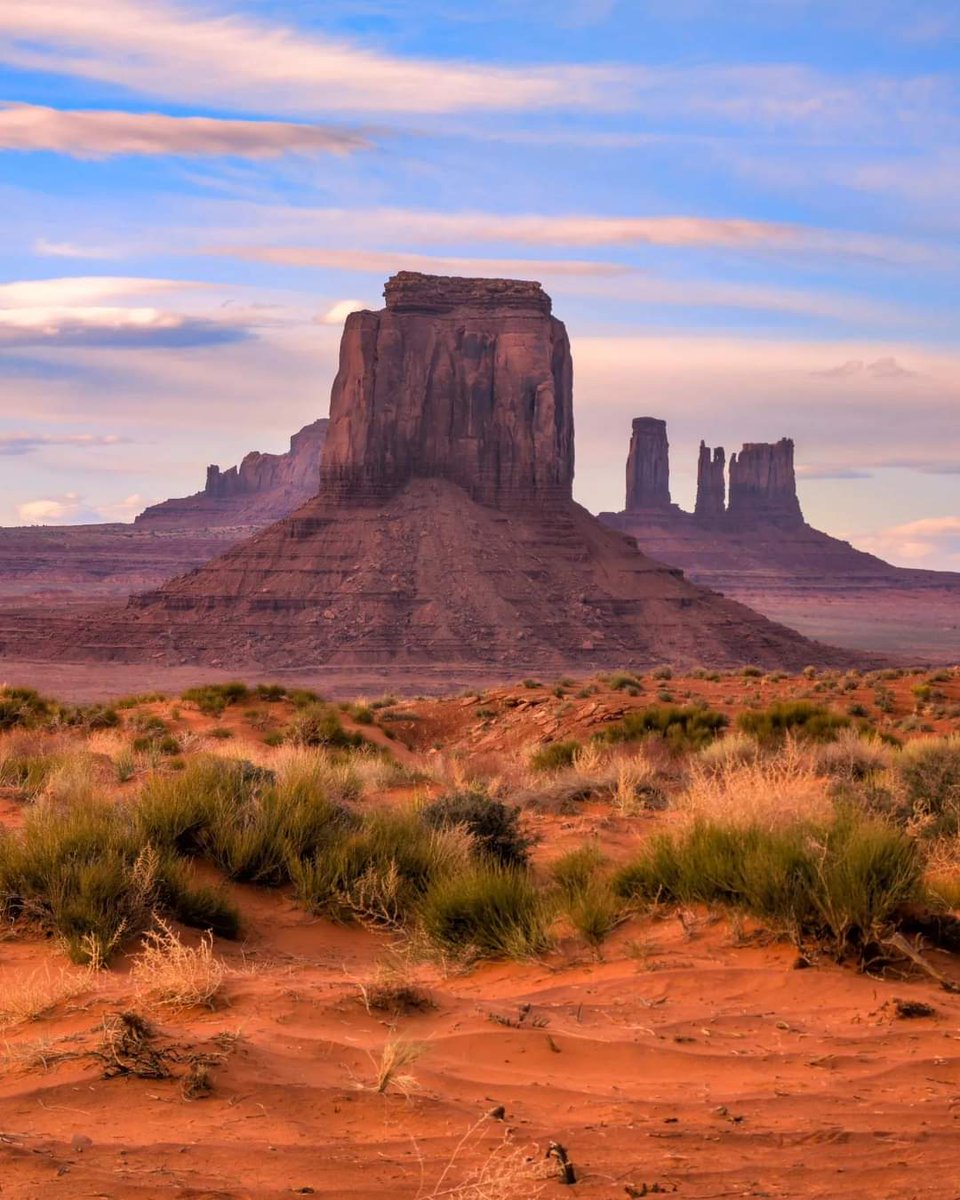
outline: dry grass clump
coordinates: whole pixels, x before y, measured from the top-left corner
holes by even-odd
[[[535,1200],[544,1192],[542,1161],[538,1163],[535,1153],[512,1145],[505,1134],[490,1148],[485,1150],[481,1145],[488,1122],[487,1118],[482,1118],[465,1132],[432,1184],[426,1182],[423,1158],[419,1153],[421,1181],[415,1200]],[[481,1154],[480,1163],[469,1164]]]
[[[676,799],[676,807],[692,820],[707,820],[734,826],[759,825],[770,827],[799,820],[820,821],[829,819],[833,810],[827,780],[818,770],[809,752],[789,737],[775,754],[738,762],[738,756],[709,761],[705,767],[698,757],[692,761],[688,785]]]
[[[385,1044],[378,1061],[373,1055],[368,1055],[376,1070],[375,1081],[372,1089],[382,1095],[392,1087],[407,1095],[419,1087],[415,1077],[405,1071],[424,1054],[426,1048],[423,1044],[392,1037]]]
[[[95,987],[95,978],[91,970],[74,971],[62,969],[55,971],[46,969],[35,971],[26,977],[17,979],[6,985],[0,998],[0,1030],[44,1017],[59,1005],[89,992]]]
[[[202,935],[197,945],[192,947],[184,944],[174,929],[159,917],[155,928],[145,933],[141,952],[134,963],[132,974],[138,992],[145,1000],[178,1009],[211,1005],[223,985],[226,972],[223,963],[213,954],[213,939],[210,933]]]
[[[359,984],[361,999],[368,1013],[384,1014],[394,1019],[415,1013],[423,1013],[435,1008],[436,1004],[431,995],[410,972],[403,962],[381,963],[374,977],[367,982]]]

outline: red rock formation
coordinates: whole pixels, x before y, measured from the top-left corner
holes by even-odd
[[[671,503],[669,487],[669,450],[665,420],[647,417],[633,418],[631,439],[626,469],[626,512],[669,509]]]
[[[136,526],[174,525],[185,529],[199,522],[207,526],[238,523],[260,527],[286,515],[318,491],[320,478],[320,463],[329,421],[324,417],[306,426],[290,438],[290,450],[282,455],[250,451],[238,465],[223,471],[216,465],[208,466],[204,490],[189,497],[168,500],[148,508],[134,520]]]
[[[723,519],[726,508],[725,453],[721,446],[710,450],[702,440],[699,448],[697,491],[695,509],[695,515],[700,520],[712,523]]]
[[[739,524],[761,521],[787,525],[804,523],[797,495],[794,462],[794,444],[792,439],[784,438],[776,443],[745,443],[739,453],[731,456],[730,473],[729,513],[732,520]]]
[[[565,328],[550,315],[551,303],[539,284],[497,280],[460,280],[402,272],[387,283],[385,311],[352,313],[347,319],[341,344],[339,370],[332,390],[330,426],[323,462],[324,482],[344,499],[383,495],[416,477],[445,478],[463,487],[478,502],[503,507],[571,499],[573,471],[572,364]]]
[[[318,495],[292,514],[202,568],[132,601],[127,609],[78,626],[45,652],[82,658],[298,668],[330,664],[469,664],[510,673],[537,668],[757,663],[794,669],[812,661],[844,663],[848,655],[807,641],[637,553],[636,543],[606,529],[570,498],[573,469],[571,367],[566,333],[538,284],[437,278],[403,274],[388,283],[386,310],[351,315],[345,328]]]
[[[603,524],[632,536],[646,554],[680,568],[693,582],[709,587],[810,635],[857,649],[937,662],[960,662],[960,574],[898,568],[805,524],[796,495],[792,443],[786,439],[775,445],[749,443],[731,465],[731,507],[723,511],[723,450],[711,451],[701,442],[696,511],[690,515],[675,505],[668,510],[599,514]]]

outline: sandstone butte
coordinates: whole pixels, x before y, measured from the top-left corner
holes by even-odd
[[[811,636],[833,640],[847,646],[942,661],[960,661],[960,574],[897,567],[810,526],[804,519],[798,496],[792,439],[784,438],[775,443],[748,443],[731,456],[727,474],[725,449],[700,443],[694,512],[685,512],[671,500],[669,454],[666,422],[655,417],[634,418],[626,471],[625,505],[621,513],[599,513],[602,523],[633,536],[650,556],[681,569],[692,582],[715,589]]]
[[[236,545],[208,564],[118,607],[68,625],[56,633],[34,626],[0,638],[2,653],[74,660],[290,668],[351,664],[471,664],[510,671],[564,667],[745,664],[797,669],[809,663],[846,665],[851,654],[811,642],[641,554],[632,539],[603,525],[571,498],[574,469],[572,362],[567,334],[539,283],[502,280],[445,278],[402,272],[386,283],[384,310],[353,313],[345,324],[316,494],[289,516]]]

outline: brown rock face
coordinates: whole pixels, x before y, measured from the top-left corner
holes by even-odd
[[[845,654],[819,645],[685,580],[681,573],[644,557],[633,541],[605,528],[570,498],[573,473],[572,370],[567,336],[538,284],[493,280],[442,279],[403,273],[387,283],[385,310],[353,314],[345,328],[318,493],[294,513],[189,574],[131,600],[127,608],[78,625],[46,652],[77,658],[299,669],[327,665],[465,665],[510,673],[537,668],[757,663],[794,669],[809,662],[845,662]],[[16,652],[41,654],[21,631]]]
[[[631,439],[626,469],[626,510],[630,512],[669,509],[671,503],[669,487],[669,448],[665,421],[657,418],[641,417],[633,419]]]
[[[386,284],[386,310],[350,314],[345,325],[338,372],[332,391],[330,425],[323,461],[324,485],[343,499],[381,498],[415,478],[443,478],[461,486],[475,501],[502,508],[571,500],[573,471],[572,362],[564,325],[551,316],[551,303],[539,284],[505,280],[453,279],[401,272]]]
[[[699,449],[697,492],[695,508],[695,515],[700,519],[709,521],[720,520],[724,517],[726,505],[725,454],[723,447],[717,447],[711,451],[702,440]]]
[[[729,514],[736,522],[763,521],[789,525],[804,523],[797,495],[794,462],[794,444],[792,439],[784,438],[776,443],[745,443],[739,454],[730,456],[730,491]]]

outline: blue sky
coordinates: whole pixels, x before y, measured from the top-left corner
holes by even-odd
[[[197,489],[207,462],[232,463],[248,449],[280,450],[293,430],[326,412],[345,302],[378,306],[383,280],[401,266],[459,274],[504,274],[542,279],[573,336],[579,497],[592,510],[619,507],[630,418],[653,414],[669,420],[676,500],[691,502],[696,446],[795,436],[804,508],[812,522],[905,564],[960,568],[960,66],[960,9],[954,0],[452,0],[85,0],[0,0],[0,522],[127,519],[148,501]]]

